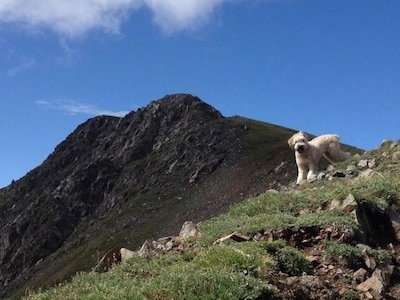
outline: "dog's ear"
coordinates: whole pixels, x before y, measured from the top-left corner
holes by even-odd
[[[287,142],[290,148],[293,148],[294,146],[294,136],[290,137],[292,138],[289,138]]]
[[[308,141],[310,140],[309,136],[305,133],[301,131],[298,133],[301,135]]]

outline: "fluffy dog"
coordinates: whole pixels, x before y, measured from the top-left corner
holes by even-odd
[[[335,134],[322,135],[315,138],[310,141],[307,135],[302,132],[298,132],[291,137],[288,141],[289,146],[295,150],[296,163],[298,167],[298,175],[296,183],[300,184],[306,180],[314,180],[316,177],[318,169],[318,162],[323,155],[330,163],[335,164],[336,162],[345,160],[352,155],[348,152],[344,152],[340,149],[339,140],[339,136]]]

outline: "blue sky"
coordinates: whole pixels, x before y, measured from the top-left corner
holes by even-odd
[[[384,138],[400,139],[400,0],[117,0],[14,0],[0,2],[0,187],[8,185],[12,179],[18,179],[37,166],[80,124],[98,114],[121,115],[169,94],[185,92],[195,95],[219,110],[226,116],[239,115],[315,134],[338,133],[344,142],[367,150],[377,147]]]

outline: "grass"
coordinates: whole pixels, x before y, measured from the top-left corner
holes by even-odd
[[[287,149],[286,138],[288,139],[294,132],[282,127],[241,117],[233,117],[233,121],[246,127],[248,131],[244,145],[244,150],[247,154],[250,161],[256,162],[260,164],[264,163],[276,156],[276,152],[281,148]],[[293,159],[293,155],[291,152],[289,157]]]
[[[197,241],[199,250],[188,254],[169,254],[147,257],[136,257],[104,274],[84,273],[76,275],[70,283],[61,284],[56,288],[27,294],[26,298],[34,300],[43,299],[220,299],[280,299],[279,289],[273,285],[271,280],[279,271],[291,276],[313,273],[313,267],[300,250],[292,247],[282,240],[235,243],[229,241],[223,244],[213,245],[217,239],[236,231],[250,236],[258,232],[291,227],[295,228],[341,226],[353,229],[356,233],[361,231],[352,214],[337,209],[325,210],[333,200],[342,201],[351,193],[357,201],[374,201],[390,207],[398,207],[400,200],[400,174],[392,171],[398,168],[399,162],[390,160],[390,151],[395,151],[388,146],[380,150],[387,152],[387,161],[382,161],[386,168],[381,168],[380,175],[365,179],[345,180],[318,183],[311,188],[299,192],[265,193],[232,206],[229,212],[200,224],[199,228],[201,235]],[[388,263],[391,257],[386,250],[372,248],[365,250],[352,244],[347,244],[326,240],[323,244],[326,258],[332,261],[343,262],[350,266],[362,266],[364,254],[373,257],[378,264]],[[353,290],[347,290],[343,299],[358,299],[358,294]],[[367,158],[381,153],[365,153]],[[348,164],[355,163],[350,160]]]
[[[400,174],[394,174],[389,177],[386,176],[382,177],[378,177],[373,180],[358,180],[351,189],[356,199],[361,200],[366,199],[370,201],[374,201],[380,203],[385,206],[400,206]]]
[[[228,214],[223,215],[201,224],[200,228],[203,233],[200,239],[200,241],[203,246],[211,244],[220,237],[224,236],[236,231],[239,231],[246,234],[254,234],[263,230],[273,230],[278,228],[319,226],[324,227],[332,224],[349,227],[356,231],[359,229],[352,216],[341,211],[337,210],[326,210],[316,211],[324,204],[338,198],[342,201],[351,189],[349,188],[343,193],[343,186],[333,184],[327,189],[308,190],[301,194],[291,193],[275,193],[267,192],[255,198],[249,199],[233,206]],[[312,213],[301,213],[306,210]]]
[[[346,300],[359,300],[360,298],[360,297],[357,291],[353,290],[346,290],[343,295],[343,298]]]
[[[363,250],[362,248],[356,246],[345,244],[341,244],[334,242],[328,241],[326,244],[326,250],[325,255],[329,258],[335,261],[342,261],[346,263],[351,266],[361,266],[363,263],[364,250],[365,251],[365,255],[372,257],[378,265],[383,264],[390,262],[391,258],[389,254],[386,250],[380,249],[369,249]]]
[[[247,272],[259,267],[269,268],[273,261],[266,255],[264,259],[245,252],[245,246],[241,250],[227,246],[225,247],[214,247],[203,253],[190,262],[186,262],[178,255],[165,255],[157,257],[136,257],[125,264],[117,267],[107,273],[100,274],[90,273],[76,275],[70,284],[61,285],[57,288],[48,290],[38,294],[32,294],[27,297],[31,299],[234,299],[255,299],[261,295],[273,295],[277,291],[264,281],[253,276],[246,276]]]
[[[287,247],[280,248],[275,254],[278,262],[279,270],[291,276],[299,276],[305,273],[310,273],[312,269],[312,266],[309,260],[306,259],[300,251],[294,248],[285,246]]]

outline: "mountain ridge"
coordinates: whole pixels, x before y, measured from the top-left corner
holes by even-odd
[[[96,260],[96,254],[123,243],[133,249],[148,238],[170,233],[188,219],[198,222],[225,211],[231,204],[292,181],[296,173],[292,150],[287,147],[286,140],[294,131],[285,128],[239,117],[226,118],[219,112],[198,98],[187,94],[173,94],[152,102],[146,107],[130,113],[123,118],[104,116],[94,117],[80,125],[62,142],[54,150],[43,163],[9,186],[0,190],[0,217],[1,223],[0,238],[0,298],[29,287],[50,285],[67,279],[77,271],[90,269]]]

